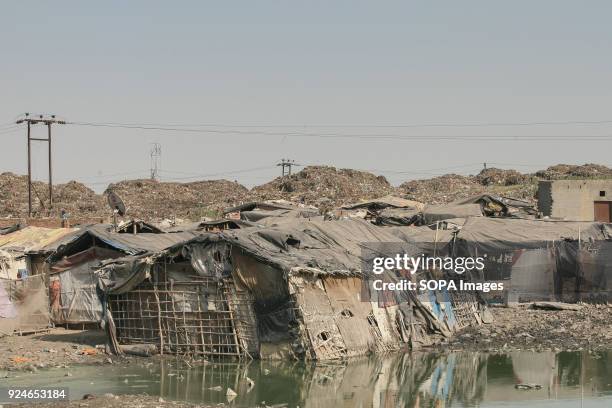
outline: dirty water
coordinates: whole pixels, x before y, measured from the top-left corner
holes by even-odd
[[[8,378],[2,378],[3,387],[46,386],[68,387],[71,399],[79,399],[85,394],[149,394],[171,400],[179,400],[207,404],[225,403],[237,407],[252,407],[257,405],[298,407],[440,407],[444,406],[547,407],[612,407],[612,350],[597,353],[581,352],[533,352],[523,351],[504,354],[491,354],[475,352],[437,353],[419,353],[358,359],[343,363],[317,364],[259,361],[244,363],[211,363],[192,367],[174,360],[140,360],[127,365],[81,366],[28,373],[9,372]],[[538,384],[539,389],[516,389],[516,384]],[[228,397],[227,388],[233,389],[237,395]]]

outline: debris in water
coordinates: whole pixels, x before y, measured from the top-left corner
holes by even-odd
[[[231,388],[227,388],[226,395],[228,402],[230,402],[234,400],[238,394],[233,390]]]
[[[515,389],[526,390],[531,390],[535,389],[538,390],[542,388],[542,385],[538,384],[516,384],[515,387]]]

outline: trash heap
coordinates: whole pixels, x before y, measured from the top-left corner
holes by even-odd
[[[48,208],[48,184],[44,182],[34,181],[32,192],[33,215],[58,217],[62,209],[71,214],[91,216],[102,216],[107,215],[105,199],[83,184],[72,180],[68,183],[55,185],[53,192],[54,207],[50,212]],[[22,217],[27,215],[28,209],[28,198],[27,177],[8,172],[0,174],[0,217]]]
[[[506,170],[494,168],[488,168],[473,176],[466,176],[454,174],[447,174],[429,179],[408,181],[399,186],[400,193],[409,199],[431,204],[443,204],[465,199],[478,194],[488,193],[503,196],[510,196],[514,198],[535,202],[535,194],[537,190],[537,179],[528,174],[522,174],[515,170]]]
[[[184,183],[155,181],[147,179],[129,180],[111,184],[106,191],[112,189],[124,200],[128,210],[128,216],[153,221],[164,219],[181,219],[198,220],[220,216],[222,209],[250,202],[284,199],[294,203],[312,205],[326,212],[347,204],[391,195],[428,204],[444,204],[466,199],[479,194],[487,194],[524,200],[534,204],[538,180],[548,180],[568,178],[601,178],[612,177],[612,169],[603,165],[592,164],[576,165],[559,164],[532,174],[523,174],[515,170],[488,168],[475,175],[447,174],[429,179],[406,181],[398,187],[391,186],[385,177],[362,171],[324,166],[309,166],[292,175],[278,178],[249,190],[237,182],[225,180],[210,180]],[[72,218],[109,217],[109,212],[104,194],[98,194],[83,184],[75,181],[54,186],[54,206],[51,211],[47,208],[48,188],[46,182],[36,181],[33,185],[32,199],[34,216],[57,217],[62,209],[69,213]],[[7,172],[0,174],[0,217],[27,217],[28,196],[27,177]]]
[[[129,216],[148,220],[173,217],[197,220],[204,218],[218,218],[222,209],[247,200],[248,189],[239,183],[226,180],[211,180],[186,183],[170,182],[163,182],[147,179],[124,181],[109,185],[107,191],[111,190],[118,194],[125,203]]]
[[[488,168],[482,170],[475,178],[477,182],[485,186],[494,185],[509,186],[529,183],[531,178],[530,176],[521,173],[515,170],[510,170],[495,168]]]
[[[560,164],[549,167],[545,170],[542,170],[535,173],[537,177],[548,180],[552,180],[568,178],[587,178],[612,177],[612,168],[602,165],[589,163],[582,165],[572,165]]]
[[[254,200],[284,199],[295,202],[313,205],[319,208],[334,207],[364,199],[377,198],[393,193],[395,188],[391,186],[385,177],[362,171],[347,169],[339,169],[328,166],[309,166],[290,176],[280,177],[266,184],[255,187],[251,190],[251,195]]]

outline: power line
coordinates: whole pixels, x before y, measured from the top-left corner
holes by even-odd
[[[426,123],[372,124],[263,124],[259,123],[249,124],[205,123],[130,123],[108,122],[97,123],[93,122],[73,122],[76,124],[83,124],[117,126],[148,127],[205,127],[228,128],[338,128],[416,128],[439,127],[502,127],[525,126],[557,126],[580,125],[593,125],[612,124],[612,119],[606,119],[602,120],[585,120],[551,121],[495,122],[474,122],[470,123],[462,122]]]
[[[112,128],[174,132],[196,133],[205,134],[227,134],[260,135],[290,137],[346,138],[378,141],[385,140],[392,140],[397,141],[401,140],[418,141],[565,141],[569,140],[592,141],[604,141],[612,139],[612,134],[606,135],[408,135],[386,134],[358,134],[336,133],[301,132],[286,132],[250,130],[204,129],[169,127],[146,126],[102,123],[74,122],[69,122],[69,124],[80,126],[105,127]]]
[[[105,174],[86,176],[85,178],[81,178],[81,180],[96,179],[114,177],[132,175],[150,175],[150,170],[143,170],[139,171],[136,171],[119,173],[109,174]]]
[[[214,173],[206,174],[194,174],[193,176],[183,177],[168,178],[164,177],[164,180],[178,181],[179,180],[186,180],[196,178],[216,177],[237,174],[248,172],[252,172],[256,171],[273,169],[276,166],[267,166],[257,167],[253,168],[243,169],[232,171]]]
[[[18,132],[20,130],[19,127],[9,129],[0,131],[0,135],[4,135]]]

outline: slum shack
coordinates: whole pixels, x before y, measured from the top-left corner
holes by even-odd
[[[402,245],[407,243],[386,230],[360,219],[330,221],[288,218],[273,226],[255,227],[204,234],[152,255],[120,258],[105,263],[99,271],[101,289],[105,296],[105,320],[116,352],[125,344],[152,344],[162,353],[203,355],[209,357],[227,356],[260,358],[325,360],[434,344],[461,327],[482,322],[481,305],[473,295],[460,300],[447,293],[425,293],[417,296],[407,292],[398,295],[369,293],[363,266],[365,257],[388,244]],[[462,312],[456,315],[452,312],[460,302]]]
[[[425,205],[419,202],[389,195],[371,200],[364,200],[356,203],[345,205],[334,212],[334,218],[360,218],[370,220],[375,220],[380,217],[384,218],[390,214],[409,214],[413,215],[422,211]]]
[[[29,226],[24,228],[13,228],[4,231],[0,238],[0,336],[14,333],[21,334],[35,333],[50,328],[48,292],[46,284],[46,276],[40,268],[37,260],[51,252],[54,245],[76,230],[62,228],[54,229]]]
[[[15,334],[21,335],[35,333],[46,330],[51,327],[49,313],[47,289],[45,283],[44,276],[38,275],[36,276],[30,276],[18,279],[10,279],[0,278],[0,337]]]
[[[43,254],[52,251],[47,252],[42,248],[50,247],[64,237],[73,233],[76,229],[64,228],[46,228],[29,226],[0,236],[0,277],[7,279],[13,279],[22,278],[39,273],[36,262],[31,262],[35,259],[28,254],[40,253]]]
[[[51,314],[54,324],[75,324],[98,323],[101,318],[103,309],[96,291],[97,280],[93,272],[101,261],[131,255],[136,255],[159,251],[182,241],[193,238],[196,234],[191,232],[173,233],[165,233],[147,224],[132,221],[118,227],[111,225],[99,224],[86,227],[57,249],[49,258],[49,279]]]
[[[522,200],[488,194],[479,194],[469,198],[446,204],[430,205],[425,205],[420,208],[385,208],[378,212],[373,220],[375,224],[382,226],[408,226],[412,225],[421,226],[431,225],[437,222],[454,219],[482,216],[500,218],[535,218],[537,211],[530,203]]]
[[[238,206],[233,207],[223,210],[224,218],[237,219],[254,223],[260,223],[269,218],[275,220],[279,218],[310,218],[319,216],[319,210],[315,207],[298,204],[283,200],[270,200],[272,201],[254,202],[245,203]]]
[[[164,229],[167,232],[180,232],[189,231],[196,232],[194,231],[205,232],[217,232],[225,230],[245,228],[254,225],[254,224],[248,221],[244,221],[239,219],[222,218],[224,219],[201,221],[181,224]]]
[[[467,219],[464,225],[458,230],[454,242],[453,252],[455,256],[485,257],[485,267],[480,276],[472,276],[474,280],[505,282],[504,298],[490,299],[498,302],[513,303],[540,300],[555,300],[574,301],[598,299],[603,302],[610,294],[612,278],[612,225],[594,222],[576,222],[503,218],[472,217]]]
[[[479,194],[454,203],[460,205],[476,204],[480,205],[481,209],[483,215],[491,217],[503,217],[526,218],[535,218],[538,213],[535,207],[530,203],[524,200],[513,198],[488,194]]]

